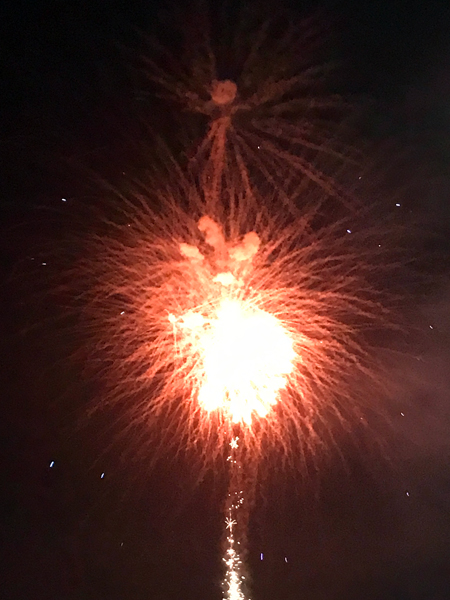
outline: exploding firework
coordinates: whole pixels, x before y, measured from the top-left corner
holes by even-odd
[[[102,381],[105,400],[119,403],[126,422],[143,426],[145,438],[183,449],[194,448],[205,468],[226,453],[229,464],[230,484],[225,509],[226,524],[224,592],[228,600],[244,600],[247,526],[260,457],[272,449],[286,457],[314,455],[333,444],[338,426],[363,418],[366,408],[376,404],[381,385],[367,333],[392,323],[383,292],[389,231],[366,210],[352,211],[335,176],[342,164],[350,162],[347,147],[336,139],[336,116],[342,116],[342,101],[324,94],[323,70],[306,61],[286,60],[297,32],[290,28],[276,34],[266,23],[256,36],[235,35],[236,40],[253,39],[251,47],[238,47],[229,76],[205,27],[195,54],[179,53],[187,61],[171,72],[163,62],[147,61],[147,75],[173,103],[204,118],[207,132],[192,154],[186,176],[176,169],[179,181],[128,193],[117,215],[93,225],[67,275],[84,333],[88,366]],[[270,72],[265,72],[263,56],[270,56]]]
[[[239,424],[242,430],[242,452],[255,457],[272,448],[289,456],[293,445],[314,452],[332,442],[334,427],[365,408],[376,395],[377,375],[365,336],[369,329],[390,322],[387,308],[382,304],[382,285],[385,280],[386,232],[377,224],[370,228],[368,214],[345,221],[332,222],[306,210],[296,219],[278,207],[276,201],[258,207],[243,194],[228,213],[220,206],[216,214],[206,213],[206,202],[191,183],[185,182],[162,192],[150,188],[125,200],[118,216],[91,225],[89,237],[71,246],[79,253],[66,273],[69,278],[67,286],[80,313],[80,326],[85,336],[88,369],[100,377],[106,399],[120,403],[127,422],[144,425],[146,439],[155,436],[181,448],[195,448],[207,466],[224,453]],[[373,390],[367,393],[368,380]]]
[[[242,11],[232,27],[229,14],[225,19],[215,16],[220,25],[214,28],[214,19],[204,10],[194,16],[188,12],[171,19],[171,25],[181,39],[180,46],[170,51],[166,46],[151,42],[152,53],[144,58],[146,79],[156,85],[156,92],[165,100],[165,106],[174,106],[177,112],[190,113],[199,116],[206,133],[189,153],[189,167],[201,180],[201,185],[217,201],[224,187],[230,187],[230,179],[250,195],[260,188],[275,190],[281,202],[291,206],[291,190],[301,187],[308,196],[314,188],[321,188],[315,199],[316,203],[328,195],[348,200],[345,185],[337,179],[344,162],[348,167],[359,155],[343,139],[344,122],[348,119],[348,105],[339,97],[325,89],[331,65],[317,65],[319,29],[309,20],[295,26],[286,14],[275,19],[256,18],[259,11]],[[177,31],[177,20],[182,23]]]
[[[142,442],[178,451],[193,449],[205,468],[228,455],[230,483],[225,508],[226,527],[224,595],[230,600],[244,599],[247,527],[262,455],[282,453],[285,458],[316,456],[323,447],[334,445],[339,429],[364,417],[365,410],[378,405],[381,382],[365,335],[370,328],[378,328],[391,322],[381,287],[388,272],[384,262],[388,232],[366,213],[336,221],[305,208],[300,219],[279,208],[276,199],[259,206],[243,192],[228,210],[219,204],[215,213],[207,212],[211,206],[198,190],[178,173],[177,185],[149,187],[127,197],[116,216],[89,224],[90,235],[71,246],[79,254],[68,272],[68,288],[80,313],[79,325],[85,336],[83,345],[88,368],[101,380],[105,401],[118,403],[128,432],[131,424],[142,431]]]

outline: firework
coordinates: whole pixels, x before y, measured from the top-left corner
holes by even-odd
[[[206,133],[192,153],[185,174],[177,165],[163,185],[142,185],[126,195],[116,215],[94,225],[67,275],[81,318],[89,367],[102,381],[105,400],[119,403],[126,422],[143,426],[145,438],[182,449],[194,449],[206,468],[225,455],[229,464],[230,483],[225,509],[226,524],[224,593],[228,600],[244,600],[247,527],[260,457],[271,451],[305,458],[334,443],[337,427],[361,418],[382,387],[366,332],[392,323],[384,292],[388,229],[367,210],[349,203],[336,174],[354,158],[335,136],[344,110],[341,99],[324,94],[324,70],[306,59],[297,62],[293,45],[299,31],[263,23],[255,36],[234,32],[229,61],[219,57],[221,47],[201,21],[197,30],[186,29],[191,51],[178,53],[184,62],[177,66],[164,50],[161,60],[146,60],[148,77],[174,105],[201,116]],[[246,39],[254,40],[250,46],[240,45]],[[342,182],[353,174],[346,169]],[[270,56],[270,65],[260,58]]]
[[[356,160],[358,153],[343,141],[344,123],[348,116],[348,105],[339,97],[326,91],[326,82],[331,69],[329,64],[317,65],[319,29],[309,20],[295,26],[286,14],[270,20],[254,16],[262,11],[242,11],[232,26],[229,18],[211,17],[204,9],[193,16],[188,12],[171,19],[172,28],[181,39],[180,47],[172,51],[152,40],[152,58],[144,55],[145,75],[168,106],[174,106],[178,113],[199,115],[207,134],[199,134],[200,141],[189,152],[189,168],[201,178],[203,188],[217,200],[223,188],[230,186],[230,178],[249,195],[257,189],[276,191],[281,202],[291,205],[291,190],[302,186],[306,194],[311,194],[311,188],[320,187],[316,201],[329,195],[343,199],[348,195],[337,178],[344,162],[347,166]],[[220,24],[214,29],[215,19]],[[177,21],[182,23],[178,32]]]
[[[155,442],[167,452],[193,449],[205,468],[228,455],[230,482],[225,510],[226,524],[224,593],[228,600],[244,599],[247,526],[261,458],[268,453],[281,454],[288,460],[318,455],[321,449],[334,445],[339,426],[345,427],[364,417],[365,410],[377,405],[381,382],[365,336],[367,329],[391,323],[388,307],[383,304],[382,284],[388,272],[383,264],[387,234],[378,224],[370,228],[371,215],[363,214],[334,222],[306,208],[299,219],[280,209],[275,199],[259,207],[243,193],[228,212],[219,204],[215,214],[205,214],[208,203],[194,186],[178,174],[178,186],[147,188],[144,193],[129,195],[120,212],[109,220],[90,224],[91,236],[84,241],[75,269],[68,270],[69,288],[81,310],[80,326],[84,332],[88,368],[101,380],[105,401],[118,403],[128,430],[131,424],[141,428],[143,443]],[[229,444],[240,437],[238,449]]]
[[[336,423],[344,423],[373,397],[363,382],[378,383],[364,335],[369,327],[391,322],[381,300],[387,234],[377,225],[371,229],[367,213],[346,221],[319,220],[317,211],[305,211],[298,220],[278,208],[276,201],[258,207],[243,194],[228,213],[219,205],[216,214],[205,214],[207,201],[187,182],[164,192],[148,188],[145,194],[130,196],[117,217],[101,223],[85,242],[75,268],[67,270],[69,288],[81,312],[80,325],[86,336],[87,367],[101,378],[107,400],[119,402],[130,423],[142,424],[151,440],[152,432],[181,447],[197,449],[207,465],[223,454],[233,436],[236,423],[243,427],[243,446],[248,455],[257,456],[271,448],[283,451],[288,457],[294,444],[306,451],[329,443]]]

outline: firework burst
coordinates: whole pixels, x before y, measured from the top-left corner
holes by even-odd
[[[207,465],[222,456],[234,434],[235,424],[241,425],[244,451],[253,457],[272,447],[290,455],[293,444],[312,449],[330,442],[322,429],[330,432],[337,423],[344,423],[376,395],[374,389],[369,395],[363,381],[378,385],[370,353],[366,348],[365,334],[370,327],[390,322],[387,308],[382,308],[380,287],[386,269],[381,265],[386,248],[386,234],[378,225],[370,229],[366,215],[352,216],[352,231],[348,221],[321,222],[316,211],[303,211],[302,218],[294,219],[274,202],[258,207],[242,193],[228,213],[220,206],[216,214],[206,213],[207,203],[192,185],[186,182],[163,192],[150,189],[127,200],[117,219],[103,220],[84,243],[75,267],[67,271],[69,288],[81,313],[80,325],[86,335],[87,367],[102,379],[106,398],[119,402],[130,423],[144,424],[150,438],[152,432],[181,448],[195,447]]]
[[[178,64],[163,51],[160,60],[146,60],[148,78],[159,87],[165,100],[202,117],[206,133],[192,153],[185,175],[178,166],[164,184],[142,186],[122,198],[117,216],[91,223],[89,236],[77,243],[74,264],[66,273],[85,337],[88,369],[101,380],[105,400],[120,404],[124,420],[144,428],[145,438],[176,449],[195,449],[205,469],[227,455],[230,483],[225,509],[226,524],[224,593],[228,600],[244,600],[247,526],[260,457],[272,449],[286,457],[314,455],[333,444],[337,429],[364,417],[366,408],[377,404],[383,386],[369,339],[369,331],[391,326],[392,321],[385,294],[390,232],[375,214],[349,203],[336,174],[354,158],[336,136],[344,105],[340,99],[325,94],[323,69],[306,60],[288,59],[299,31],[263,23],[253,35],[234,32],[231,59],[219,58],[220,45],[202,21],[194,32],[184,25],[192,52],[179,52],[183,62]],[[346,178],[352,178],[352,168],[344,169]],[[240,42],[252,38],[250,47]],[[270,65],[261,58],[270,56]]]
[[[68,287],[81,311],[80,325],[84,333],[88,367],[102,382],[105,401],[118,403],[127,426],[136,425],[145,433],[142,439],[176,451],[193,449],[205,469],[228,455],[230,484],[225,505],[224,593],[227,600],[244,600],[247,587],[245,565],[248,523],[262,456],[270,452],[283,455],[287,459],[315,457],[321,449],[334,445],[339,426],[344,428],[364,417],[366,409],[378,406],[382,382],[366,337],[366,331],[392,323],[382,290],[387,271],[385,264],[388,232],[378,224],[370,228],[371,215],[364,213],[335,221],[315,210],[304,209],[298,218],[279,208],[276,199],[259,206],[243,192],[211,213],[211,203],[178,172],[178,186],[156,187],[127,196],[117,217],[89,227],[97,232],[84,240],[74,268],[68,270]]]
[[[179,48],[171,50],[151,40],[152,58],[144,55],[145,78],[156,86],[156,91],[168,106],[174,106],[176,110],[200,116],[205,134],[189,153],[189,167],[201,180],[202,187],[218,200],[222,187],[228,187],[230,177],[239,180],[239,185],[249,196],[260,181],[286,205],[291,205],[291,190],[301,186],[308,195],[315,186],[321,189],[315,201],[329,195],[348,201],[343,183],[337,179],[343,164],[356,163],[358,153],[343,141],[344,123],[348,116],[348,105],[342,98],[327,91],[326,83],[331,69],[329,64],[317,65],[320,31],[311,19],[295,26],[286,14],[266,19],[254,17],[262,11],[242,11],[232,26],[229,17],[211,16],[205,8],[194,16],[188,12],[171,19],[171,26],[181,39]]]

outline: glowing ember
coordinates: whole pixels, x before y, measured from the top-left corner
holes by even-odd
[[[211,98],[215,104],[219,106],[223,106],[231,103],[235,100],[237,92],[237,88],[236,83],[230,80],[225,80],[221,81],[213,80],[211,88]]]

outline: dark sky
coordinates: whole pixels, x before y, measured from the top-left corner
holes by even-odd
[[[97,397],[95,385],[82,379],[80,367],[62,359],[74,350],[73,329],[57,319],[59,307],[41,298],[45,285],[27,265],[31,255],[54,231],[53,210],[60,210],[62,197],[72,201],[92,191],[96,184],[78,179],[86,167],[116,185],[124,172],[138,173],[142,162],[134,156],[133,134],[142,135],[141,120],[134,121],[134,97],[127,53],[119,48],[135,43],[134,27],[150,32],[155,27],[159,6],[149,2],[22,1],[1,4],[0,62],[2,69],[0,108],[2,299],[2,407],[1,432],[3,487],[1,517],[3,544],[1,597],[10,600],[45,600],[218,598],[220,594],[220,546],[225,478],[219,469],[198,483],[194,457],[166,456],[150,469],[152,449],[121,434],[122,422],[113,409],[84,418]],[[318,460],[316,473],[280,472],[279,465],[267,459],[265,484],[259,490],[251,524],[248,562],[252,576],[252,599],[439,600],[450,598],[450,382],[449,377],[450,337],[448,269],[426,295],[405,301],[421,332],[422,347],[413,368],[409,357],[397,367],[402,390],[397,400],[405,416],[395,413],[382,450],[370,431],[352,429],[340,438],[340,456],[331,454]],[[421,165],[413,177],[423,193],[413,207],[417,218],[441,236],[449,220],[450,169],[450,6],[446,2],[348,1],[322,3],[321,17],[334,32],[333,52],[342,64],[340,88],[376,106],[370,122],[370,135],[380,141],[393,140]],[[449,253],[446,240],[438,245],[444,267]],[[160,114],[160,127],[171,129],[166,115]]]

